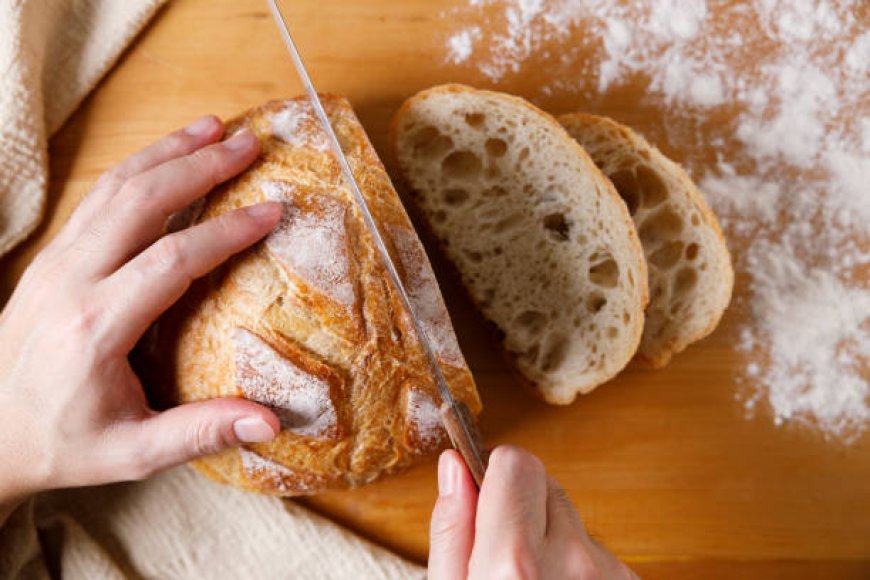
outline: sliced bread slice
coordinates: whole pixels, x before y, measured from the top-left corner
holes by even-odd
[[[487,318],[504,334],[504,347],[517,368],[547,402],[565,405],[617,374],[635,354],[643,327],[643,310],[647,300],[647,275],[642,250],[628,212],[612,185],[554,118],[519,97],[457,85],[445,85],[421,92],[406,101],[391,121],[390,141],[394,158],[425,220],[456,267],[470,295]]]
[[[646,310],[646,322],[637,358],[655,368],[667,364],[673,355],[712,332],[730,301],[733,284],[733,272],[729,253],[718,222],[700,192],[686,172],[634,131],[610,119],[586,114],[572,114],[559,117],[559,121],[589,154],[597,166],[610,178],[632,215],[647,259],[651,298]]]

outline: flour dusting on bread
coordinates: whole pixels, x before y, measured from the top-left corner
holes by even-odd
[[[329,150],[328,138],[317,117],[310,102],[306,99],[302,100],[294,99],[284,101],[284,107],[271,117],[271,127],[274,134],[292,146],[301,147],[308,147],[321,151]]]
[[[337,424],[335,408],[330,398],[330,385],[326,381],[299,368],[250,331],[237,327],[233,333],[236,384],[248,399],[267,405],[273,410],[280,420],[282,429],[307,437],[324,438],[334,434]]]
[[[244,475],[258,486],[280,494],[307,492],[314,491],[326,484],[324,478],[316,475],[304,473],[267,458],[257,452],[241,447],[239,451]]]
[[[448,313],[433,272],[421,243],[413,231],[405,227],[387,226],[387,231],[398,253],[398,260],[405,275],[403,282],[420,319],[423,329],[433,346],[436,355],[455,366],[466,366],[450,321]]]
[[[425,392],[412,387],[408,392],[406,414],[409,427],[409,439],[415,439],[420,442],[425,449],[436,448],[447,442],[447,434],[443,426],[439,409],[432,397]]]
[[[257,453],[243,448],[239,448],[239,452],[241,459],[243,470],[247,477],[254,480],[265,480],[273,487],[281,492],[287,492],[288,488],[284,481],[285,479],[290,479],[294,477],[293,471],[278,463],[265,458]]]
[[[344,184],[334,153],[326,145],[305,95],[295,99],[269,102],[228,123],[227,133],[244,126],[255,133],[262,145],[257,159],[247,171],[210,192],[194,224],[270,199],[282,204],[282,222],[263,240],[235,256],[207,276],[194,280],[188,293],[161,317],[148,353],[148,384],[172,393],[178,403],[237,395],[270,406],[280,418],[282,429],[274,441],[196,459],[194,466],[211,478],[267,494],[294,495],[361,486],[389,473],[398,473],[444,447],[448,440],[438,437],[439,422],[434,393],[410,319],[406,316],[359,211]],[[455,398],[467,405],[476,417],[481,406],[471,374],[460,353],[431,268],[390,179],[346,98],[321,94],[321,100],[376,221],[386,236],[388,228],[398,228],[397,241],[387,240],[402,274],[407,275],[439,345],[436,355]],[[419,388],[430,400],[407,406],[408,388]]]
[[[300,195],[294,198],[294,188],[291,184],[275,181],[266,181],[261,186],[265,199],[283,202],[283,213],[280,223],[265,240],[267,248],[282,265],[313,289],[350,308],[355,304],[355,293],[350,277],[350,270],[345,223],[348,205],[340,200],[325,196],[309,196],[304,202],[307,207],[301,208],[303,201]]]

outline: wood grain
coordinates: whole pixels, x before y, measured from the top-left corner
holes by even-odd
[[[733,347],[741,312],[732,308],[718,331],[659,371],[630,370],[569,407],[546,406],[523,391],[511,376],[485,323],[475,314],[441,257],[432,255],[462,345],[478,381],[485,407],[481,427],[488,444],[514,443],[539,454],[576,503],[592,533],[649,578],[870,578],[870,436],[848,447],[827,441],[810,429],[776,426],[765,409],[750,420],[737,400],[734,372],[741,360]],[[177,0],[164,9],[85,104],[52,140],[49,216],[31,240],[0,263],[0,297],[4,300],[35,253],[53,236],[100,173],[126,155],[206,111],[227,116],[267,100],[301,93],[291,64],[262,2],[251,0]],[[450,3],[425,0],[344,2],[328,0],[294,0],[283,8],[319,89],[348,95],[379,152],[384,153],[388,120],[403,99],[419,89],[450,80],[491,87],[471,69],[442,65],[444,37],[449,23],[437,16]],[[436,495],[435,462],[356,491],[325,494],[302,502],[372,539],[420,562],[426,558],[428,518]],[[589,104],[579,97],[555,97],[539,104],[556,113],[580,109],[612,115],[652,136],[660,130],[661,112],[640,104],[640,90],[627,88],[605,103]],[[536,80],[531,76],[510,81],[500,89],[532,96]]]

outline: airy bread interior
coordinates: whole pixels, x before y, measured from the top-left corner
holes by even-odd
[[[641,249],[627,210],[612,186],[556,121],[520,98],[454,85],[427,90],[408,100],[394,119],[391,138],[397,162],[414,193],[418,207],[458,270],[478,308],[504,333],[504,345],[521,373],[535,385],[545,400],[563,405],[617,374],[634,355],[643,325],[643,308],[647,300],[646,271]]]
[[[610,119],[584,114],[564,115],[558,119],[589,154],[595,163],[612,181],[633,217],[648,263],[651,298],[646,310],[646,322],[637,357],[653,366],[664,366],[673,354],[710,333],[715,328],[730,300],[733,283],[733,274],[729,253],[717,221],[700,192],[683,169],[665,157],[638,134]]]

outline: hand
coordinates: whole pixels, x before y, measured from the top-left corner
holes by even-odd
[[[501,446],[493,450],[479,494],[461,457],[455,450],[444,451],[439,461],[438,474],[439,496],[431,519],[429,580],[473,578],[578,579],[637,579],[633,572],[587,534],[577,513],[563,489],[546,473],[543,465],[537,457],[516,447]]]
[[[221,142],[223,124],[216,118],[208,115],[130,157],[101,177],[64,227],[27,269],[0,317],[0,520],[11,503],[40,490],[145,478],[159,470],[242,443],[272,440],[280,427],[270,410],[241,398],[227,398],[187,404],[159,413],[149,409],[140,383],[127,361],[129,352],[153,320],[182,295],[193,280],[266,235],[280,219],[280,207],[272,201],[241,209],[179,232],[162,236],[166,218],[249,166],[257,156],[259,142],[248,130]]]

